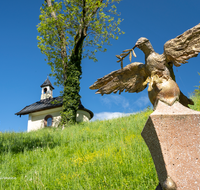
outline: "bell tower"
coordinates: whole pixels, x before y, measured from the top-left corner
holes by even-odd
[[[41,100],[49,98],[53,98],[53,90],[54,88],[51,83],[48,77],[47,78],[44,83],[40,86],[42,89]]]

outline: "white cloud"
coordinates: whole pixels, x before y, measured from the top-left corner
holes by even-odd
[[[112,104],[117,104],[115,105],[122,106],[124,108],[128,108],[130,106],[129,102],[126,98],[121,95],[120,96],[118,95],[108,95],[110,96],[105,96],[101,97],[101,99],[104,103],[110,107],[111,107]]]
[[[149,96],[142,96],[134,102],[134,106],[135,105],[141,108],[142,107],[147,106],[148,105],[150,101],[148,97]]]
[[[135,114],[133,113],[128,113],[114,112],[102,112],[100,113],[95,113],[93,119],[90,121],[99,120],[105,120],[121,117],[128,116],[132,114]]]

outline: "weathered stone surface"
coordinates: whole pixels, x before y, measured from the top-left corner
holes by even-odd
[[[151,153],[157,172],[160,183],[163,189],[192,190],[200,190],[200,112],[194,111],[181,105],[178,101],[173,106],[169,106],[163,102],[159,101],[156,109],[149,117],[141,134],[145,141]]]

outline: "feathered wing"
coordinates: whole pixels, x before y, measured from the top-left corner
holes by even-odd
[[[168,62],[172,62],[175,66],[180,66],[181,64],[179,63],[187,63],[186,59],[187,60],[193,57],[196,57],[200,51],[200,22],[199,24],[190,29],[186,31],[182,34],[173,39],[170,40],[165,43],[164,48],[164,53]]]
[[[146,69],[144,64],[138,62],[134,62],[121,69],[114,71],[107,75],[99,79],[92,85],[89,88],[93,90],[98,89],[99,90],[95,93],[98,94],[105,94],[116,93],[118,90],[120,94],[123,90],[130,92],[139,92],[145,89],[147,85],[143,84],[146,80],[147,78]]]

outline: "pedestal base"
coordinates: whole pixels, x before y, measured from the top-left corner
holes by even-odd
[[[147,121],[141,134],[147,145],[150,151],[155,165],[159,180],[163,190],[200,190],[200,112],[194,111],[181,105],[179,102],[174,103],[174,105],[170,106],[160,101],[159,101],[156,109],[149,117]]]

